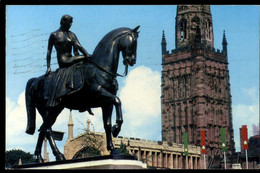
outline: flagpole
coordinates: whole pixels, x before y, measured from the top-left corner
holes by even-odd
[[[186,154],[186,169],[188,169],[188,156]]]
[[[246,157],[246,169],[248,169],[248,160],[247,149],[245,149]]]
[[[206,130],[202,130],[200,131],[201,139],[201,145],[202,149],[201,152],[204,156],[203,163],[204,161],[204,169],[208,169],[206,167],[206,156],[205,158],[206,150],[206,141],[205,136]]]
[[[244,151],[245,149],[246,159],[246,169],[248,169],[248,156],[247,151],[249,147],[248,146],[248,141],[247,126],[246,125],[242,125],[242,133],[243,147]]]
[[[206,164],[205,153],[204,156],[204,169],[206,169]]]
[[[226,155],[224,150],[224,160],[225,170],[226,168]]]

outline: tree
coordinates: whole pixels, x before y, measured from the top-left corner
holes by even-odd
[[[13,150],[6,151],[5,154],[5,163],[6,167],[12,167],[17,166],[20,158],[21,158],[23,164],[26,163],[30,163],[35,162],[36,158],[33,154],[27,153],[24,151],[20,149],[11,149]]]
[[[120,147],[121,148],[117,149],[120,153],[122,155],[130,156],[132,154],[129,154],[129,151],[127,149],[127,145],[125,144],[123,144],[122,140],[120,146]]]
[[[73,157],[73,159],[78,158],[85,158],[90,157],[101,156],[101,152],[100,149],[101,149],[103,144],[102,137],[102,136],[96,134],[93,128],[93,132],[90,131],[89,126],[90,122],[91,123],[88,119],[87,124],[88,122],[88,127],[82,129],[84,133],[81,137],[81,148]],[[80,120],[79,123],[81,123],[83,127],[84,125]]]
[[[78,158],[86,158],[90,157],[101,156],[101,154],[100,150],[97,149],[92,147],[85,147],[79,151],[74,155],[73,159]]]

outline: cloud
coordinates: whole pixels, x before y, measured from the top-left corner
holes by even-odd
[[[160,73],[156,71],[153,71],[149,68],[144,66],[140,66],[130,71],[130,72],[123,82],[123,85],[118,95],[121,100],[122,104],[123,118],[124,122],[121,129],[119,136],[132,137],[155,140],[161,140],[161,116],[160,109],[161,111],[160,102],[161,89],[160,86]],[[86,122],[88,118],[91,121],[90,126],[91,131],[101,132],[105,132],[103,126],[102,113],[101,108],[92,109],[94,116],[88,115],[88,113],[84,113],[84,115],[80,115],[77,111],[73,111],[74,133],[74,137],[84,132],[84,129],[86,129]],[[112,117],[112,124],[114,124],[116,115],[115,113],[115,109],[114,107]]]
[[[161,140],[161,126],[160,97],[161,93],[160,80],[160,73],[144,66],[139,66],[130,71],[130,72],[125,80],[119,94],[122,104],[122,108],[124,121],[121,132],[119,134],[120,136],[131,137],[153,140]],[[34,135],[29,135],[25,133],[27,118],[25,103],[25,92],[22,92],[14,103],[9,97],[6,97],[6,151],[15,148],[20,148],[27,152],[33,153],[34,151],[38,136],[38,129],[42,123],[42,119],[38,112],[36,116],[36,131]],[[240,152],[240,144],[239,129],[243,125],[248,125],[248,137],[252,136],[253,134],[252,124],[259,124],[259,108],[258,91],[257,87],[251,87],[253,88],[241,89],[241,96],[247,100],[247,104],[240,104],[232,105],[233,122],[236,150]],[[89,113],[80,113],[77,111],[72,111],[74,126],[74,137],[84,132],[87,126],[87,119],[91,120],[90,129],[91,131],[104,132],[102,117],[102,112],[100,108],[92,109],[95,115],[93,116],[87,114]],[[53,126],[53,130],[66,132],[62,142],[57,141],[58,148],[63,152],[63,147],[67,139],[68,123],[70,110],[64,109],[58,117],[55,124]],[[50,147],[48,145],[48,151],[50,154],[50,160],[55,160],[52,154]],[[113,112],[113,117],[115,117],[115,109]]]
[[[36,113],[36,129],[34,135],[29,135],[25,133],[26,128],[27,124],[27,115],[25,103],[25,92],[23,91],[19,96],[17,100],[18,101],[13,102],[9,97],[6,97],[6,125],[5,123],[6,131],[6,150],[17,149],[21,149],[25,151],[26,152],[34,153],[35,148],[38,137],[38,130],[42,123],[43,122],[41,117],[37,110]],[[53,127],[54,130],[67,132],[67,128],[66,124],[68,120],[69,116],[69,111],[68,109],[64,109],[58,117]],[[66,135],[66,132],[64,137],[63,142],[57,142],[58,148],[62,151],[64,143],[65,143],[67,134]],[[50,156],[51,160],[55,160],[51,152]],[[48,152],[52,151],[51,150],[49,146],[48,147]]]
[[[131,71],[126,79],[119,95],[120,100],[121,98],[123,113],[124,123],[122,129],[122,135],[127,136],[132,135],[130,136],[138,137],[155,140],[160,138],[160,128],[161,124],[160,107],[160,97],[161,93],[160,82],[160,73],[156,71],[152,71],[150,68],[143,66],[139,66]]]
[[[247,100],[247,104],[241,104],[233,105],[232,107],[233,113],[232,111],[233,117],[233,125],[235,140],[235,144],[237,151],[240,151],[240,139],[239,128],[243,127],[241,126],[243,125],[247,125],[248,131],[248,137],[253,136],[253,130],[252,125],[254,124],[258,124],[259,122],[259,108],[258,91],[256,87],[251,87],[253,88],[241,89],[241,97],[245,98]]]
[[[154,140],[161,140],[161,128],[160,97],[161,93],[160,82],[160,73],[156,71],[152,71],[150,68],[143,66],[139,66],[132,70],[128,75],[124,82],[119,94],[119,98],[121,99],[124,122],[119,136],[131,137]],[[38,136],[38,132],[37,131],[42,123],[41,117],[37,110],[36,121],[36,131],[34,135],[29,135],[25,133],[27,118],[25,103],[25,92],[21,92],[16,102],[12,102],[7,96],[6,101],[6,149],[9,150],[15,148],[20,148],[27,152],[33,153],[35,148]],[[87,119],[91,120],[90,129],[91,131],[104,132],[101,107],[92,110],[95,115],[93,116],[73,110],[72,114],[74,125],[74,137],[84,132],[87,126]],[[70,110],[64,109],[58,117],[52,129],[65,132],[63,141],[58,141],[56,142],[59,149],[63,152],[63,147],[67,139],[68,126],[67,125],[69,118]],[[55,159],[52,154],[49,144],[48,149],[50,160],[54,161]],[[112,115],[115,119],[115,108]]]
[[[12,102],[7,96],[6,101],[6,129],[6,148],[7,150],[15,148],[25,149],[25,148],[29,149],[25,146],[27,146],[35,141],[36,143],[36,140],[34,136],[28,135],[25,134],[25,131],[27,123],[27,116],[25,106],[25,99],[24,94],[26,92],[22,92],[19,96],[17,102]],[[38,118],[37,119],[37,123],[38,122],[42,121]],[[31,150],[27,152],[33,152],[33,150]]]
[[[119,136],[141,138],[145,139],[160,140],[161,128],[160,103],[160,96],[161,92],[160,85],[160,73],[156,71],[153,71],[149,68],[144,66],[140,66],[130,71],[130,72],[123,83],[124,83],[118,95],[121,100],[122,104],[123,118],[124,122],[121,129]],[[101,108],[96,108],[92,110],[95,116],[88,115],[88,113],[84,113],[84,115],[78,115],[80,114],[73,110],[74,133],[76,129],[77,131],[74,136],[78,135],[84,132],[84,129],[86,129],[86,122],[88,118],[91,121],[90,126],[90,131],[101,132],[105,132],[103,126],[102,113]],[[115,118],[116,116],[114,107],[112,117],[112,126],[115,122]]]
[[[42,119],[40,114],[36,110],[36,129],[34,135],[29,135],[25,133],[26,128],[27,124],[27,115],[25,103],[25,92],[23,91],[19,96],[17,100],[13,101],[8,97],[6,97],[6,120],[5,124],[6,130],[5,138],[6,150],[17,149],[21,149],[32,154],[35,153],[34,152],[38,137],[38,130],[42,124]],[[89,118],[91,122],[91,127],[90,127],[92,131],[100,132],[104,132],[102,117],[101,108],[97,108],[92,110],[95,115],[93,116],[87,114],[89,113],[80,113],[77,111],[72,111],[73,120],[74,124],[74,137],[84,132],[87,126],[86,121]],[[65,132],[64,136],[62,141],[55,141],[60,151],[63,152],[63,148],[66,141],[68,137],[68,128],[67,124],[69,119],[70,110],[65,108],[60,114],[52,128],[53,130],[58,131]],[[50,161],[56,160],[51,151],[49,144],[47,149],[49,153]],[[42,156],[43,154],[43,147],[42,149]]]
[[[101,108],[96,108],[92,109],[92,111],[94,114],[94,116],[88,114],[87,112],[83,113],[78,113],[78,111],[73,111],[73,119],[75,135],[79,135],[84,132],[87,128],[87,120],[90,120],[90,129],[91,131],[100,132],[104,132],[103,121],[102,117],[102,113]],[[82,115],[83,114],[85,115]]]

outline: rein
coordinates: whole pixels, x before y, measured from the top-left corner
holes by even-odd
[[[120,77],[125,77],[128,73],[128,65],[125,65],[125,71],[123,75],[116,73],[116,74],[111,72],[99,65],[93,61],[91,60],[93,59],[88,59],[88,62],[94,65],[103,71],[115,77],[119,76]]]
[[[103,71],[115,77],[119,76],[120,77],[125,77],[128,73],[128,66],[126,63],[125,68],[125,70],[123,75],[117,73],[113,73],[109,71],[103,67],[92,61],[92,59],[87,60],[90,62],[88,63],[91,63]],[[122,33],[122,34],[117,36],[116,38],[121,37],[123,35],[125,35],[125,38],[129,33],[128,32],[126,33]]]

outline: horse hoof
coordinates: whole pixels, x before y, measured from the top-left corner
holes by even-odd
[[[107,150],[110,151],[114,150],[115,149],[112,143],[111,143],[107,145]]]
[[[111,150],[111,151],[110,155],[113,156],[120,156],[121,155],[119,151],[115,149]]]
[[[27,127],[26,131],[24,131],[28,134],[33,135],[35,131],[35,127]]]
[[[117,137],[121,129],[121,127],[120,129],[118,125],[115,125],[112,127],[112,131],[113,137]]]
[[[41,155],[37,155],[36,157],[37,157],[35,161],[37,163],[44,163],[44,160]]]
[[[66,160],[63,154],[59,153],[61,154],[57,154],[56,157],[56,161]]]

